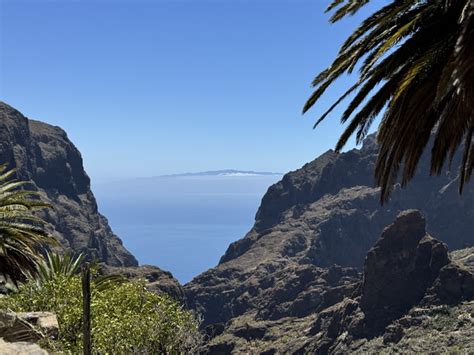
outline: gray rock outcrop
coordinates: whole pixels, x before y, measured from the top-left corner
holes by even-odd
[[[33,187],[55,208],[45,212],[44,216],[48,223],[49,232],[60,241],[63,248],[77,253],[81,252],[87,255],[88,259],[94,259],[115,266],[137,266],[137,261],[134,257],[123,245],[121,241],[112,231],[108,224],[107,219],[98,212],[97,204],[93,194],[90,189],[90,180],[84,170],[81,155],[62,129],[37,121],[27,119],[18,111],[4,103],[0,101],[0,163],[7,163],[10,168],[17,168],[17,179],[32,181]]]
[[[16,313],[5,310],[0,310],[0,354],[49,354],[36,343],[46,339],[57,339],[59,331],[59,327],[56,316],[52,313],[48,312],[34,312]]]
[[[469,308],[471,303],[462,304],[474,300],[474,274],[457,262],[450,259],[446,246],[426,233],[424,220],[418,210],[403,211],[392,224],[386,228],[373,248],[369,251],[365,261],[363,277],[357,291],[350,297],[318,314],[310,333],[313,337],[297,351],[304,353],[318,353],[375,352],[401,342],[407,331],[420,326],[420,320],[444,311],[448,305],[453,309]],[[436,339],[431,339],[431,350],[436,346]],[[465,342],[464,337],[460,337],[459,342]],[[474,349],[474,344],[468,348]]]

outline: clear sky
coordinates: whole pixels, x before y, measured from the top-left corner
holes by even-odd
[[[61,126],[82,152],[86,168],[93,179],[101,180],[206,170],[235,169],[284,172],[295,169],[333,146],[342,128],[338,123],[338,111],[316,130],[311,130],[315,117],[331,102],[351,78],[340,79],[339,90],[331,90],[318,107],[303,117],[300,110],[311,92],[310,83],[315,74],[331,62],[343,40],[366,14],[387,1],[375,0],[358,15],[335,25],[330,24],[324,10],[330,0],[164,0],[147,1],[77,0],[0,0],[1,44],[0,98],[29,117]]]

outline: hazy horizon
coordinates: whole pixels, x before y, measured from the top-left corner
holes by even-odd
[[[186,283],[203,271],[215,266],[230,244],[243,237],[251,228],[254,222],[254,218],[262,198],[268,187],[281,179],[281,175],[230,176],[215,175],[205,176],[172,176],[137,180],[132,179],[105,183],[92,183],[92,189],[97,199],[99,211],[107,218],[112,229],[122,240],[126,248],[132,252],[141,264],[152,264],[171,272],[182,283]]]
[[[28,117],[62,127],[82,153],[86,170],[93,180],[163,175],[188,171],[215,170],[231,166],[236,169],[286,172],[298,168],[333,146],[343,127],[338,124],[338,111],[315,131],[311,129],[315,119],[337,96],[337,89],[346,85],[351,78],[340,79],[335,90],[330,90],[321,104],[303,118],[300,111],[312,90],[310,84],[314,76],[330,62],[340,43],[368,12],[381,4],[370,4],[359,13],[335,25],[330,24],[324,10],[326,3],[312,0],[198,1],[96,1],[0,0],[0,37],[2,56],[0,66],[0,95],[2,100],[16,108]]]

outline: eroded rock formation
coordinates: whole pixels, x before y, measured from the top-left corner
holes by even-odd
[[[7,163],[10,168],[17,168],[17,179],[31,181],[34,189],[40,192],[43,197],[54,206],[54,209],[46,211],[44,216],[49,223],[48,228],[50,233],[60,241],[64,249],[68,249],[76,253],[85,253],[89,259],[94,259],[115,266],[138,266],[137,260],[123,245],[121,241],[112,231],[108,224],[107,219],[98,212],[97,204],[93,194],[90,189],[90,180],[83,167],[81,154],[68,138],[66,133],[60,128],[37,121],[27,119],[18,111],[4,103],[0,101],[0,163]]]

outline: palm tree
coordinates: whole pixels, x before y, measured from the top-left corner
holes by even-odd
[[[0,165],[0,274],[6,281],[10,281],[15,284],[26,279],[30,275],[37,275],[38,271],[38,266],[41,259],[41,252],[46,246],[55,245],[55,240],[47,234],[44,228],[44,221],[40,218],[34,215],[35,210],[46,208],[50,208],[51,206],[41,201],[37,192],[20,189],[29,183],[22,181],[16,181],[13,177],[15,173],[15,169],[8,171],[6,165]]]
[[[461,193],[465,183],[470,179],[474,165],[474,0],[394,0],[365,20],[345,41],[332,65],[318,75],[313,82],[315,90],[303,108],[304,113],[315,104],[331,84],[344,73],[350,73],[357,67],[359,71],[358,80],[316,121],[315,128],[338,105],[351,94],[355,94],[340,118],[343,123],[350,122],[336,144],[336,151],[340,151],[354,133],[358,144],[363,140],[375,118],[385,109],[384,113],[378,128],[379,155],[375,171],[376,180],[381,189],[381,201],[386,201],[402,167],[401,183],[404,187],[413,176],[420,158],[433,134],[434,138],[431,154],[431,174],[440,174],[446,161],[451,161],[459,146],[464,143],[459,179]],[[331,22],[336,22],[346,16],[354,14],[370,0],[334,0],[326,11],[333,11]]]

